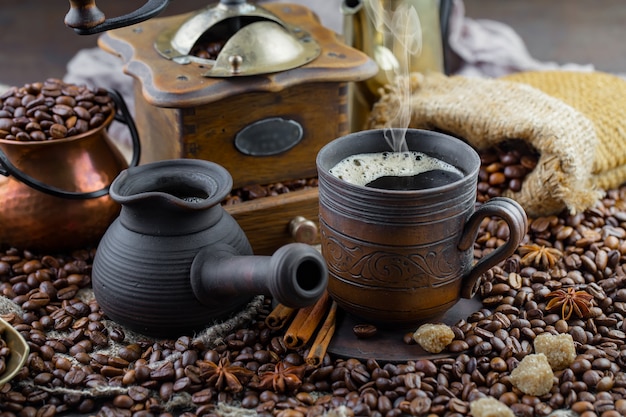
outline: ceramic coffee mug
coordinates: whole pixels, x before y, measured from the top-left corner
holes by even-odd
[[[357,317],[371,322],[402,326],[414,324],[445,313],[462,297],[473,298],[479,285],[482,274],[515,252],[526,233],[528,222],[524,209],[512,199],[497,197],[475,208],[480,157],[473,148],[461,140],[448,135],[426,130],[408,129],[405,135],[408,149],[440,160],[458,169],[460,176],[435,187],[416,189],[382,189],[349,183],[333,175],[328,171],[345,158],[354,154],[388,152],[390,148],[385,139],[383,130],[360,131],[334,140],[321,149],[316,160],[319,179],[319,197],[321,250],[329,268],[328,291],[341,308]],[[509,226],[509,238],[506,243],[474,263],[473,247],[482,219],[492,216],[502,218]]]

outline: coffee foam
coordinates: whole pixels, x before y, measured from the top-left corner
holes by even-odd
[[[379,178],[386,176],[414,176],[421,173],[437,169],[449,171],[464,176],[463,172],[454,166],[446,162],[421,152],[411,151],[409,152],[385,152],[356,154],[345,158],[329,170],[330,174],[349,183],[357,185],[364,186]]]

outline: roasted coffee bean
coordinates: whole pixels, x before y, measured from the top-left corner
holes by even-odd
[[[91,114],[85,107],[81,106],[76,106],[71,110],[73,110],[75,115],[79,118],[83,120],[88,121],[91,119]]]
[[[373,337],[377,334],[377,330],[376,326],[369,324],[358,324],[353,327],[353,331],[356,337],[362,339],[367,339]]]

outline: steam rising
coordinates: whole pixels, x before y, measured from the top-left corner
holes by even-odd
[[[422,26],[418,14],[413,5],[402,2],[393,10],[389,9],[391,1],[363,0],[368,3],[366,8],[368,16],[383,35],[385,41],[375,53],[379,56],[385,56],[395,61],[391,63],[387,60],[388,65],[381,66],[381,70],[385,72],[386,79],[398,84],[400,92],[400,102],[404,104],[397,107],[397,112],[391,117],[390,126],[400,130],[395,131],[387,130],[384,137],[394,152],[402,152],[408,150],[405,140],[405,134],[410,122],[411,108],[409,78],[408,76],[412,58],[422,53]],[[380,3],[385,5],[378,9]],[[385,45],[390,45],[388,49]]]

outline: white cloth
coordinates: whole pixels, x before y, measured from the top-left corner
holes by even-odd
[[[457,74],[469,76],[497,77],[516,72],[524,71],[556,69],[587,71],[594,71],[593,65],[566,64],[562,65],[554,62],[542,62],[532,57],[528,51],[522,39],[510,26],[497,21],[485,19],[472,19],[465,16],[465,7],[462,0],[454,0],[449,23],[449,35],[448,40],[450,49],[461,58],[461,66]]]

